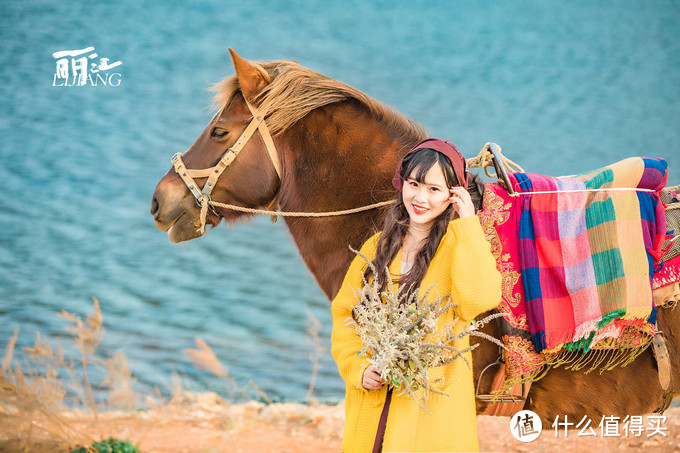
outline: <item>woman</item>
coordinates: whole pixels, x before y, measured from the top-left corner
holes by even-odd
[[[376,234],[363,245],[361,252],[371,260],[378,271],[388,267],[396,285],[405,285],[405,289],[428,288],[436,284],[437,291],[431,291],[430,300],[449,294],[457,306],[437,319],[439,330],[459,319],[453,328],[459,332],[467,328],[474,317],[497,306],[501,296],[500,276],[467,190],[467,165],[465,159],[450,142],[437,139],[427,139],[417,144],[404,158],[392,182],[399,193],[386,218],[382,233]],[[367,357],[357,355],[363,347],[361,340],[354,330],[345,324],[356,302],[353,291],[362,285],[362,277],[375,278],[385,286],[383,275],[371,276],[365,262],[358,255],[351,264],[338,294],[332,302],[333,325],[332,352],[346,385],[345,427],[342,447],[344,453],[379,451],[478,451],[474,391],[472,371],[461,357],[447,365],[428,370],[428,378],[433,388],[448,395],[430,394],[427,404],[430,414],[421,409],[409,396],[390,392]],[[469,346],[469,337],[465,336],[454,345],[461,350]],[[471,356],[468,351],[465,356],[471,364]]]

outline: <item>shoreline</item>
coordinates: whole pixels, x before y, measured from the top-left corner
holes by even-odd
[[[113,437],[137,444],[144,453],[167,452],[187,453],[246,452],[328,453],[340,451],[344,421],[344,402],[337,404],[264,403],[253,401],[233,405],[221,399],[216,393],[185,393],[165,405],[142,411],[107,411],[98,413],[98,422],[87,410],[63,411],[58,413],[74,431],[88,434],[97,440]],[[665,427],[667,436],[655,435],[649,437],[643,432],[640,437],[602,437],[598,427],[594,426],[597,436],[591,437],[578,436],[576,428],[570,431],[568,437],[555,437],[553,428],[544,426],[542,435],[534,442],[524,443],[515,440],[510,433],[510,417],[477,416],[480,451],[526,452],[579,451],[613,451],[632,452],[643,448],[661,452],[677,451],[680,440],[680,407],[674,406],[666,411]],[[0,408],[0,451],[20,451],[27,445],[29,451],[64,451],[63,441],[40,432],[40,424],[33,422],[31,440],[19,434],[19,426],[26,427],[30,416]]]

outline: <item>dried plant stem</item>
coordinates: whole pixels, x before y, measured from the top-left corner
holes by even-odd
[[[475,328],[479,329],[481,328],[492,320],[498,318],[511,316],[507,313],[498,312],[500,313],[495,313],[491,314],[480,320],[475,322],[474,325]]]
[[[81,351],[81,358],[82,362],[83,374],[84,387],[88,400],[89,405],[92,410],[95,421],[95,423],[99,424],[99,420],[97,408],[94,399],[88,375],[87,368],[87,359],[85,355],[84,351]]]
[[[5,372],[10,368],[12,362],[14,349],[18,336],[19,329],[16,329],[6,348],[6,353],[1,366],[0,370],[0,374],[4,376]]]
[[[254,382],[252,379],[249,379],[249,383],[258,394],[269,404],[274,404],[274,402],[267,396],[265,392],[260,389]]]
[[[314,366],[313,365],[312,374],[312,375],[308,389],[305,399],[308,400],[310,399],[313,393],[314,388],[318,371],[320,367]]]
[[[502,348],[503,349],[507,350],[507,347],[500,342],[499,340],[492,336],[482,332],[480,332],[476,330],[470,330],[467,335],[483,338],[496,344]],[[475,347],[478,345],[474,345]]]
[[[306,310],[308,319],[306,330],[311,337],[311,342],[313,346],[313,352],[308,355],[313,367],[312,371],[312,375],[306,396],[306,400],[310,400],[312,396],[316,381],[318,372],[321,367],[320,360],[326,350],[319,335],[322,325],[321,321],[313,315],[313,314],[310,310]]]
[[[73,428],[57,411],[47,408],[23,383],[23,376],[18,369],[19,376],[17,376],[20,385],[9,381],[4,375],[0,376],[0,392],[4,398],[11,396],[20,402],[22,408],[25,409],[24,418],[29,417],[29,414],[36,411],[42,415],[48,423],[41,423],[42,428],[57,438],[64,438],[69,442],[87,444],[94,442],[94,438]],[[29,433],[34,428],[35,417],[30,417],[29,424]],[[23,436],[27,442],[31,437],[30,433],[25,436]]]

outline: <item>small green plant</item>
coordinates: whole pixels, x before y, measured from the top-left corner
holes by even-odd
[[[81,447],[74,450],[70,453],[88,453],[92,452],[103,453],[140,453],[139,448],[128,440],[121,441],[121,440],[110,437],[104,441],[93,443],[90,448]]]

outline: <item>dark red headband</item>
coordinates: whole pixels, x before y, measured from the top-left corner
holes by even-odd
[[[415,145],[405,156],[418,149],[428,148],[433,149],[447,156],[451,162],[457,179],[460,185],[467,190],[467,184],[468,166],[465,158],[457,149],[453,144],[445,140],[430,138],[422,141]],[[392,181],[392,183],[396,190],[401,191],[403,186],[403,180],[401,176],[403,158]]]

